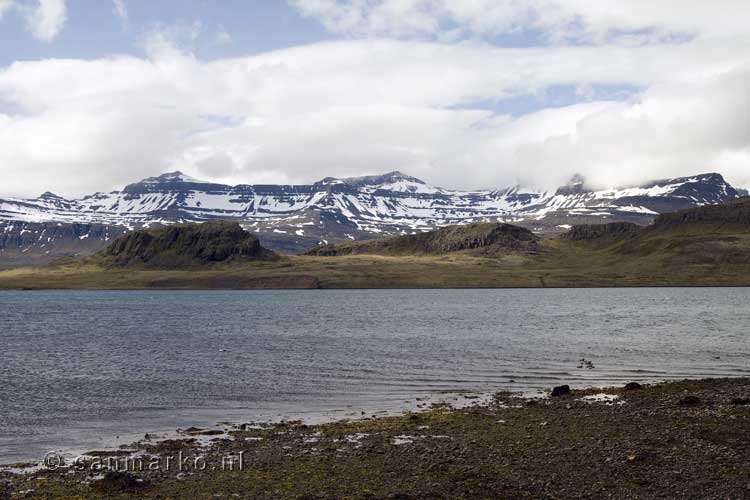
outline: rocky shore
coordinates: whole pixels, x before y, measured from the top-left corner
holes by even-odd
[[[97,499],[101,498],[188,499],[389,499],[393,500],[440,499],[694,498],[699,499],[750,498],[750,379],[717,379],[578,391],[557,390],[554,396],[527,400],[510,393],[497,393],[492,401],[460,410],[437,404],[426,411],[395,417],[362,419],[310,426],[297,422],[262,425],[245,424],[213,429],[185,429],[179,439],[159,440],[151,436],[118,451],[92,452],[76,463],[60,467],[23,469],[23,463],[0,473],[0,499]]]

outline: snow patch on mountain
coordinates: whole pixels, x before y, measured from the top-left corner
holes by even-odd
[[[739,198],[739,193],[718,174],[713,173],[653,182],[639,186],[590,190],[581,176],[574,177],[566,186],[549,192],[517,187],[490,190],[462,191],[430,186],[421,180],[396,171],[381,175],[344,178],[327,178],[310,185],[224,185],[199,180],[179,172],[171,172],[128,185],[121,191],[93,194],[77,199],[67,199],[48,192],[35,199],[0,198],[0,219],[6,232],[12,223],[80,223],[135,228],[184,222],[199,222],[215,219],[236,220],[256,232],[277,237],[284,235],[296,249],[315,241],[374,237],[385,234],[406,234],[456,224],[486,221],[494,221],[525,225],[537,231],[559,232],[576,223],[620,220],[645,224],[661,213]],[[285,240],[275,239],[274,243],[283,244]]]

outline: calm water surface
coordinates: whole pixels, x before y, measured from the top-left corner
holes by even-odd
[[[195,425],[209,425],[221,420],[242,421],[292,415],[393,408],[416,396],[446,391],[548,388],[561,382],[582,386],[691,377],[748,375],[750,368],[750,289],[658,289],[371,291],[214,291],[204,292],[108,291],[0,292],[0,463],[39,458],[47,451],[67,447],[92,448],[118,436]],[[593,360],[595,370],[577,369],[581,357]]]

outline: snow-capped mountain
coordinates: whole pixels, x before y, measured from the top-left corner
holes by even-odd
[[[574,224],[623,220],[647,225],[657,214],[701,205],[718,203],[739,197],[738,192],[716,173],[653,182],[642,186],[595,191],[587,188],[584,178],[576,176],[569,184],[551,192],[512,188],[496,190],[462,191],[433,187],[418,179],[398,172],[354,178],[327,178],[310,185],[225,185],[198,180],[176,171],[128,185],[120,191],[97,193],[78,199],[67,199],[48,192],[35,199],[0,199],[0,251],[37,251],[47,255],[58,254],[53,249],[71,238],[77,238],[91,248],[97,240],[102,246],[112,236],[133,228],[182,222],[199,222],[214,219],[237,220],[246,228],[259,234],[265,245],[280,251],[299,252],[320,243],[429,230],[441,226],[479,221],[497,221],[514,223],[542,233],[562,232]],[[55,229],[77,223],[77,231]]]

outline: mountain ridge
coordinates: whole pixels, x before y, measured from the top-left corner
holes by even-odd
[[[580,176],[555,191],[538,191],[516,187],[470,191],[463,191],[434,187],[415,177],[396,171],[380,175],[340,178],[329,177],[310,185],[228,185],[199,180],[176,170],[129,184],[121,190],[69,199],[47,192],[34,199],[0,198],[0,260],[12,254],[16,257],[35,255],[39,258],[90,252],[96,239],[102,248],[114,236],[130,230],[182,223],[216,220],[233,220],[258,236],[265,247],[285,253],[300,253],[322,244],[418,233],[451,225],[487,222],[520,225],[540,235],[561,234],[574,225],[607,222],[629,222],[641,225],[650,224],[658,214],[736,199],[740,194],[717,173],[654,181],[633,187],[591,190]],[[109,230],[75,236],[81,240],[90,238],[85,245],[78,245],[72,237],[66,239],[53,228],[66,224],[86,224],[106,226]]]
[[[750,197],[711,206],[699,207],[663,216],[659,222],[644,227],[623,223],[573,227],[566,237],[540,238],[526,229],[502,223],[479,223],[441,228],[429,232],[348,243],[307,255],[280,255],[262,259],[253,251],[246,257],[236,258],[244,248],[258,249],[258,240],[244,232],[237,223],[209,222],[132,231],[122,236],[101,256],[59,260],[50,266],[0,271],[0,289],[51,289],[66,288],[128,289],[377,288],[617,287],[622,286],[750,286]],[[227,239],[212,231],[212,227],[228,227],[232,235]],[[155,245],[143,238],[144,233],[162,234]],[[110,254],[127,256],[124,266],[110,260]],[[200,237],[176,237],[183,230]],[[157,260],[142,259],[153,253]]]

